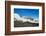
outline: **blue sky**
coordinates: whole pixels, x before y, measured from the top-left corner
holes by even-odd
[[[14,8],[14,13],[17,13],[22,16],[29,16],[33,18],[34,19],[39,19],[39,9],[26,9],[18,8]]]

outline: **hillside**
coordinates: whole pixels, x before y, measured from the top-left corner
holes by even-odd
[[[28,21],[23,23],[22,21],[14,21],[14,27],[34,27],[39,26],[39,23],[34,23],[28,22]]]

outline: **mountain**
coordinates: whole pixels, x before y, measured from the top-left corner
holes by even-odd
[[[26,19],[34,20],[32,17],[28,16],[21,16]]]
[[[23,16],[21,17],[19,14],[15,13],[14,16],[14,20],[17,21],[27,22],[34,23],[39,23],[37,22],[38,20],[37,21],[32,18],[28,16],[29,17]]]

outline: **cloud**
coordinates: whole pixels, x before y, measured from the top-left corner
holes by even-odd
[[[14,14],[15,22],[16,20],[26,22],[28,22],[26,21],[34,23],[35,21],[34,19],[32,22],[32,20],[24,18],[26,16],[20,17],[20,15],[16,13]]]

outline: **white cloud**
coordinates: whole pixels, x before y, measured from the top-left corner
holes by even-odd
[[[26,22],[28,21],[29,22],[35,23],[35,20],[32,21],[32,20],[24,18],[26,16],[20,17],[20,15],[16,13],[14,14],[15,22],[16,20]],[[37,23],[37,22],[36,21],[36,23]]]

